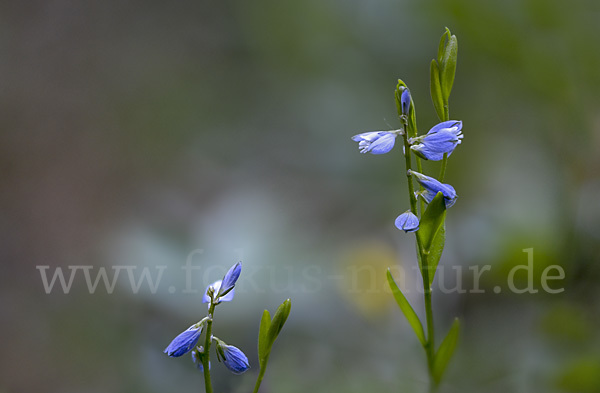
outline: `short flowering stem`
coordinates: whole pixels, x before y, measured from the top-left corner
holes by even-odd
[[[212,340],[212,328],[213,316],[214,310],[216,305],[211,301],[210,307],[208,313],[209,314],[208,319],[206,323],[206,331],[205,335],[204,356],[202,356],[202,362],[204,374],[205,386],[205,393],[213,393],[210,374],[210,348]]]

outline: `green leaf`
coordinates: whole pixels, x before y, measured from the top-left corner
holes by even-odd
[[[423,327],[416,313],[395,282],[389,268],[387,272],[387,277],[388,283],[392,291],[394,297],[399,307],[404,314],[407,320],[413,329],[417,337],[423,346],[426,346],[426,341],[424,332]]]
[[[279,306],[274,315],[270,326],[267,333],[270,345],[274,342],[284,325],[289,315],[291,308],[291,300],[287,299]]]
[[[271,318],[270,314],[268,310],[264,310],[260,323],[258,343],[258,352],[259,362],[262,369],[265,360],[268,356],[272,344],[269,340],[268,335],[268,331],[271,324]]]
[[[428,271],[430,274],[428,274],[430,287],[433,283],[434,279],[436,270],[444,248],[445,242],[445,223],[437,233],[433,240],[429,254],[427,257]]]
[[[421,239],[421,243],[425,253],[430,253],[434,239],[444,223],[446,215],[446,208],[443,193],[439,192],[429,204],[422,216],[418,233]]]
[[[417,135],[416,111],[416,108],[411,94],[411,105],[409,113],[409,130],[410,134],[408,134],[412,137],[416,137]]]
[[[446,26],[446,30],[443,34],[440,39],[440,42],[438,48],[438,54],[437,58],[440,65],[443,69],[444,62],[443,64],[444,57],[444,53],[447,40],[451,35],[450,31]]]
[[[430,70],[430,91],[432,100],[437,114],[440,121],[444,121],[444,104],[441,85],[440,84],[440,73],[438,64],[436,60],[432,60]]]
[[[445,49],[443,65],[441,72],[441,79],[442,89],[444,100],[447,103],[451,92],[455,76],[457,61],[457,55],[458,45],[456,36],[452,35],[449,39]]]
[[[458,318],[456,318],[453,323],[447,335],[440,346],[435,356],[433,367],[433,376],[436,384],[439,384],[444,373],[451,359],[457,345],[460,325]]]

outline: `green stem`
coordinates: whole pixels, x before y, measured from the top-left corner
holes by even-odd
[[[435,354],[435,347],[434,326],[432,306],[432,292],[429,277],[429,271],[427,262],[428,252],[422,251],[421,256],[423,268],[422,267],[422,272],[424,291],[424,299],[426,315],[427,329],[427,336],[426,351],[430,376],[433,376],[433,366]],[[434,382],[432,377],[432,384]]]
[[[418,230],[416,234],[417,249],[421,263],[421,267],[424,290],[424,298],[426,314],[427,330],[427,340],[425,348],[427,357],[428,368],[431,379],[431,383],[432,389],[435,389],[435,383],[433,379],[433,367],[435,350],[433,317],[431,292],[427,259],[429,251],[423,248],[421,236]],[[412,168],[411,156],[410,151],[410,146],[408,142],[407,131],[403,135],[405,151],[405,159],[408,181],[408,189],[412,214],[417,215],[417,201],[414,192],[414,186],[412,176],[409,172]],[[420,172],[421,170],[420,160],[417,159],[417,166]],[[406,123],[405,128],[406,131]]]
[[[416,215],[418,215],[416,197],[414,191],[414,186],[412,176],[409,171],[411,168],[411,163],[409,145],[406,136],[404,136],[404,140],[405,148],[407,152],[406,157],[406,166],[407,170],[406,170],[408,185],[408,189],[410,202],[411,212]]]
[[[208,316],[209,318],[206,324],[205,342],[204,349],[204,356],[202,356],[202,360],[204,373],[205,387],[205,393],[213,393],[212,387],[209,367],[210,363],[210,348],[212,340],[212,328],[213,316],[215,305],[211,301],[211,305],[208,312]]]
[[[254,388],[253,393],[258,393],[258,391],[262,382],[267,366],[268,361],[270,353],[269,352],[265,358],[262,364],[261,365],[259,374]]]
[[[445,181],[444,180],[447,165],[448,157],[448,153],[444,153],[442,162],[439,177],[438,175],[438,180],[441,182]]]

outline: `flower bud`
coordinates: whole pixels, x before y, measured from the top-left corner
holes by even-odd
[[[169,345],[164,351],[168,356],[173,357],[178,357],[183,355],[191,350],[197,343],[202,331],[203,325],[194,324],[186,330],[178,335]]]
[[[241,350],[234,346],[228,345],[218,338],[214,337],[217,343],[216,346],[218,359],[220,360],[222,357],[224,365],[233,373],[236,374],[241,374],[248,370],[250,367],[248,360],[246,356]]]
[[[403,230],[407,233],[410,232],[416,232],[419,228],[419,220],[417,216],[413,214],[410,210],[408,210],[397,217],[395,221],[395,225],[398,229]]]
[[[451,185],[442,183],[435,179],[417,172],[410,170],[407,172],[414,176],[419,183],[425,190],[419,194],[427,203],[431,202],[438,192],[442,192],[447,209],[454,205],[458,197],[455,190]]]
[[[410,113],[411,99],[411,97],[410,92],[408,88],[406,88],[402,91],[401,96],[401,107],[402,113],[403,115],[408,117]]]

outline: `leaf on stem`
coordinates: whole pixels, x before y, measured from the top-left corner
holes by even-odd
[[[451,92],[455,76],[457,61],[457,55],[458,45],[456,36],[454,35],[449,37],[445,50],[443,63],[443,67],[441,71],[441,77],[442,89],[444,98],[444,102],[447,103]]]
[[[387,272],[387,277],[388,283],[392,291],[394,297],[399,307],[405,316],[407,320],[413,329],[417,337],[423,346],[426,346],[426,341],[423,327],[416,313],[395,282],[389,268]]]
[[[427,253],[431,251],[434,240],[444,223],[446,215],[446,206],[443,193],[442,192],[438,192],[437,194],[429,204],[420,221],[420,228],[418,232],[421,238],[423,250]]]
[[[458,340],[460,324],[458,318],[456,318],[453,323],[447,335],[440,346],[435,356],[433,367],[433,377],[436,383],[439,384],[456,348]]]
[[[446,30],[441,37],[440,40],[438,48],[438,54],[437,58],[439,62],[443,69],[443,65],[444,53],[445,49],[447,40],[451,37],[451,32],[446,26]]]
[[[274,315],[267,333],[270,345],[274,342],[284,325],[289,315],[291,308],[291,300],[287,299],[279,306]]]
[[[432,286],[433,282],[438,265],[444,248],[445,242],[445,224],[443,224],[440,229],[435,236],[432,243],[427,260],[428,267],[428,272],[434,272],[429,274],[429,285]]]
[[[430,72],[430,92],[433,103],[437,114],[440,121],[444,121],[444,104],[441,85],[440,82],[440,72],[439,67],[437,62],[434,58],[431,63]]]
[[[265,359],[270,351],[270,345],[268,335],[269,328],[271,324],[271,318],[270,314],[268,310],[264,310],[260,323],[258,343],[258,354],[260,367],[263,368]]]

